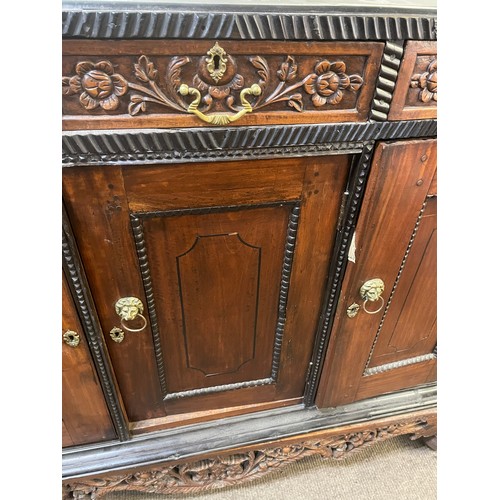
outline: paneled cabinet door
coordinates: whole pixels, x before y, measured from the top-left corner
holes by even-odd
[[[436,140],[414,140],[401,142],[379,144],[375,152],[362,209],[355,233],[355,262],[349,262],[337,311],[317,397],[317,404],[321,407],[335,406],[436,380],[436,207],[437,199],[436,176]]]
[[[68,210],[133,432],[142,432],[183,422],[301,402],[343,191],[351,158],[340,156],[154,166],[115,166],[70,168],[64,171],[64,195]],[[120,298],[138,298],[124,310],[120,308]]]
[[[62,355],[62,446],[66,447],[115,439],[116,435],[100,386],[77,313],[75,309],[66,278],[63,273],[62,290],[62,328],[63,332]]]

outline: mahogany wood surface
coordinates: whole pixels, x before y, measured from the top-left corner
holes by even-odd
[[[207,53],[216,45],[217,40],[148,40],[103,42],[95,40],[65,40],[63,44],[63,130],[195,127],[209,126],[204,121],[188,112],[188,106],[194,99],[193,95],[184,97],[179,94],[180,85],[185,84],[200,91],[202,100],[198,109],[208,115],[216,113],[231,115],[242,109],[239,92],[257,83],[262,89],[261,96],[249,96],[252,111],[230,125],[234,126],[355,121],[366,121],[373,96],[384,44],[373,42],[292,42],[220,41],[219,45],[225,52],[225,71],[221,79],[214,79],[207,68]]]
[[[256,410],[265,406],[298,403],[303,394],[340,206],[349,168],[350,156],[345,155],[243,162],[159,166],[71,168],[63,174],[64,196],[94,298],[129,419],[143,432],[150,420],[151,428],[178,425],[177,413],[193,414],[196,420],[216,418],[219,411],[235,413]],[[116,344],[107,333],[121,323],[114,309],[115,301],[124,296],[138,296],[147,308],[153,296],[156,314],[149,308],[147,329],[139,333],[126,332],[124,341]],[[162,391],[162,369],[166,391]],[[145,276],[152,282],[148,291]],[[137,221],[132,228],[131,217]]]
[[[388,117],[389,120],[407,120],[437,118],[437,41],[408,41],[406,45]]]
[[[427,382],[434,361],[422,361],[403,366],[410,359],[424,355],[431,358],[436,341],[436,281],[435,198],[426,199],[436,172],[436,140],[415,140],[379,144],[375,152],[364,201],[364,208],[356,227],[356,263],[349,262],[336,315],[317,396],[318,407],[337,406],[375,395]],[[385,282],[384,306],[380,312],[370,315],[361,310],[352,318],[347,317],[347,308],[354,303],[363,304],[359,292],[364,281],[378,277]],[[364,370],[375,368],[382,373],[367,375]],[[372,311],[379,307],[380,302],[366,304]],[[395,362],[401,365],[386,365]]]
[[[63,393],[62,404],[62,441],[63,447],[92,443],[114,439],[116,435],[102,392],[88,349],[83,330],[73,303],[69,288],[63,273],[62,288],[62,332],[69,330],[76,332],[79,336],[80,342],[78,346],[72,347],[62,341],[62,389]]]

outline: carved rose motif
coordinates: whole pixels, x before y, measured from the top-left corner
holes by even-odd
[[[433,59],[429,64],[426,71],[421,74],[416,74],[412,77],[410,85],[411,88],[418,88],[422,89],[419,93],[419,98],[422,102],[426,103],[432,100],[437,101],[437,59]]]
[[[107,111],[116,110],[119,105],[119,97],[125,94],[129,88],[126,81],[120,74],[115,74],[112,64],[108,61],[101,61],[95,64],[89,61],[84,61],[77,64],[75,69],[76,75],[71,77],[63,77],[63,93],[70,95],[80,93],[79,101],[86,110],[92,110],[100,107]]]
[[[304,89],[307,93],[312,95],[312,101],[315,107],[319,107],[328,103],[334,105],[339,103],[342,99],[344,90],[357,91],[363,83],[363,78],[359,75],[353,75],[349,76],[345,73],[346,69],[345,63],[341,61],[331,62],[322,59],[315,67],[315,73],[311,74],[304,84]]]

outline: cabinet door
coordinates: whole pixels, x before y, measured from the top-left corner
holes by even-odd
[[[65,278],[63,273],[62,292],[62,326],[63,330],[62,361],[62,441],[63,447],[97,442],[114,439],[116,435],[101,389],[90,355],[80,322]]]
[[[317,404],[321,407],[335,406],[432,381],[436,378],[436,211],[437,196],[436,181],[436,140],[415,140],[395,143],[380,143],[376,149],[362,209],[355,233],[355,262],[349,262],[317,396]],[[381,279],[385,286],[380,298],[373,301],[361,299],[360,289],[366,282],[376,278]]]
[[[303,394],[342,195],[350,163],[349,156],[152,166],[118,166],[69,168],[64,173],[64,195],[127,412],[135,433],[176,424],[175,414],[191,413],[181,420],[202,419],[300,402]],[[137,297],[144,306],[143,314],[132,321],[119,319],[114,306],[121,297]],[[115,327],[125,332],[119,344],[107,334]]]

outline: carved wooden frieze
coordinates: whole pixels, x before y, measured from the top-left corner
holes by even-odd
[[[410,41],[406,45],[389,115],[389,120],[403,120],[437,118],[437,42],[422,42]]]
[[[351,453],[376,443],[399,435],[410,434],[412,439],[437,434],[437,420],[435,412],[430,412],[427,416],[410,419],[399,418],[397,422],[378,426],[373,424],[347,433],[305,441],[294,442],[289,440],[279,446],[210,457],[194,462],[157,467],[132,473],[123,473],[105,477],[87,479],[83,478],[63,483],[63,500],[78,499],[97,499],[113,491],[128,491],[133,490],[156,494],[191,493],[225,487],[259,478],[286,465],[309,456],[318,455],[324,458],[343,459]]]
[[[94,41],[69,41],[64,44],[62,89],[64,124],[65,129],[94,128],[162,127],[213,125],[226,125],[237,121],[244,125],[266,123],[316,123],[320,121],[363,121],[367,118],[383,47],[380,43],[340,43],[316,44],[243,42],[191,41],[165,43],[160,41],[117,42],[110,47]]]

